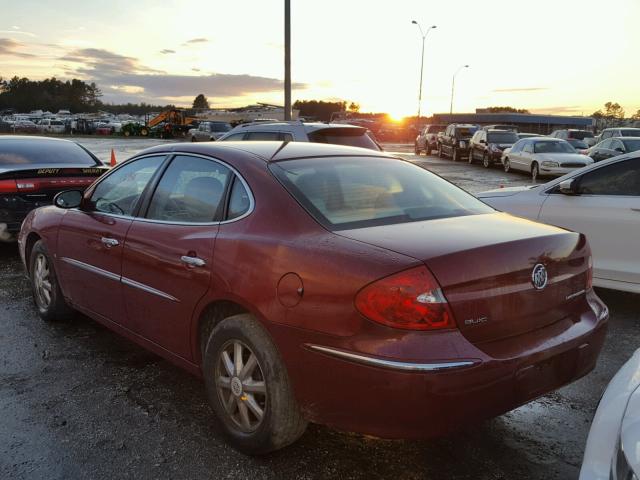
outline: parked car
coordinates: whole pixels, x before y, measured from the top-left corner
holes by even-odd
[[[609,138],[600,142],[589,150],[588,155],[596,162],[634,151],[640,150],[640,137],[622,137],[620,138]]]
[[[579,480],[623,479],[634,480],[640,477],[640,349],[622,367],[609,383],[600,401],[592,422],[586,445],[584,457],[580,473]]]
[[[534,182],[540,175],[559,176],[592,163],[592,159],[585,155],[579,154],[567,141],[548,137],[536,137],[520,140],[501,156],[505,173],[514,170],[530,173]]]
[[[468,157],[469,151],[469,142],[474,133],[479,129],[476,125],[466,124],[450,124],[441,135],[438,136],[438,157],[443,158],[449,155],[453,161],[457,161],[464,157]]]
[[[0,136],[0,239],[5,241],[13,239],[20,229],[22,221],[30,211],[38,207],[51,204],[54,194],[69,188],[85,188],[107,169],[94,155],[76,143],[66,140],[41,137],[10,136]]]
[[[554,130],[549,136],[565,140],[575,139],[579,140],[583,140],[589,146],[595,145],[596,141],[595,137],[593,133],[587,130],[571,129]]]
[[[588,155],[589,146],[585,141],[577,139],[568,139],[567,142],[579,153],[584,155]]]
[[[438,133],[442,132],[446,129],[446,125],[440,124],[432,124],[424,127],[416,138],[415,143],[414,151],[416,155],[420,155],[424,151],[426,155],[430,155],[432,151],[437,150],[437,145]]]
[[[594,284],[601,287],[640,293],[640,257],[638,253],[638,240],[640,236],[640,150],[632,153],[612,158],[575,171],[545,184],[528,187],[507,188],[480,193],[478,197],[495,208],[520,216],[584,233],[591,244],[594,261]]]
[[[203,141],[215,141],[231,130],[232,128],[228,122],[209,121],[207,122],[201,122],[197,128],[190,129],[188,132],[188,136],[192,142]]]
[[[597,142],[600,142],[606,139],[614,137],[640,137],[640,128],[622,127],[620,128],[609,128],[603,129],[601,133],[597,136]]]
[[[33,122],[29,120],[17,120],[13,122],[12,129],[13,133],[39,133],[39,127]]]
[[[519,139],[536,137],[545,136],[537,133],[534,133],[518,132],[517,135]]]
[[[493,130],[483,129],[475,132],[469,143],[469,156],[468,160],[470,164],[477,160],[482,160],[483,167],[488,168],[492,166],[495,161],[500,162],[504,150],[510,147],[518,141],[518,136],[514,131],[497,129]]]
[[[483,130],[501,130],[512,131],[517,133],[518,131],[518,127],[514,125],[503,125],[497,124],[495,125],[487,125],[482,127]]]
[[[247,453],[266,453],[296,441],[309,421],[384,438],[420,438],[437,436],[502,413],[579,378],[593,369],[604,340],[608,318],[605,307],[591,288],[590,249],[583,235],[502,214],[432,173],[409,162],[373,150],[302,142],[212,142],[159,145],[117,165],[84,193],[69,190],[56,196],[56,205],[29,214],[20,233],[19,249],[31,280],[37,311],[44,320],[58,320],[73,308],[203,378],[210,403],[233,446]]]
[[[347,124],[305,123],[298,121],[274,121],[272,122],[256,122],[241,124],[219,138],[218,141],[288,141],[324,143],[361,147],[379,151],[380,147],[371,133],[365,128]]]
[[[37,127],[40,132],[47,133],[51,133],[60,134],[65,133],[65,126],[63,122],[59,120],[46,118],[48,119],[43,119],[38,122]]]

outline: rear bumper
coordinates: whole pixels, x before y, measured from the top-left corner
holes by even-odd
[[[301,341],[294,347],[281,346],[282,334],[288,337],[285,343],[290,344],[292,331],[282,332],[280,327],[275,327],[272,333],[287,365],[297,398],[306,417],[311,421],[328,425],[339,430],[361,433],[383,438],[423,439],[440,436],[506,412],[580,378],[593,369],[604,341],[608,317],[606,311],[599,317],[591,309],[557,335],[558,326],[552,327],[553,336],[542,342],[545,333],[537,332],[531,338],[520,340],[509,339],[491,348],[495,355],[489,355],[468,342],[458,330],[428,336],[391,334],[388,339],[349,339],[329,349],[379,360],[399,362],[403,365],[436,366],[432,369],[409,369],[395,365],[382,365],[350,358],[311,346],[326,345],[331,339],[318,337],[309,342],[303,340],[310,335],[297,331],[293,333]],[[383,356],[384,350],[405,351],[403,358]],[[416,357],[416,351],[422,351],[423,358]]]

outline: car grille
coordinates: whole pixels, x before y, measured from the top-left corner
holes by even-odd
[[[576,162],[568,162],[564,163],[561,163],[560,166],[564,168],[576,168],[585,166],[585,164]]]

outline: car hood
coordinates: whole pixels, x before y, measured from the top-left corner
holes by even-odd
[[[586,165],[594,162],[590,157],[581,154],[575,153],[538,153],[533,155],[541,161],[548,161],[571,162],[578,162],[583,163]]]
[[[477,198],[504,197],[512,196],[525,191],[528,191],[539,186],[540,185],[531,185],[527,186],[521,186],[501,188],[482,192],[475,194]]]

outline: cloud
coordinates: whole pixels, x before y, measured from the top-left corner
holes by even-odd
[[[202,70],[198,68],[192,68],[191,70],[195,72],[199,72]]]
[[[202,37],[198,37],[198,38],[191,39],[185,42],[183,45],[187,45],[201,43],[206,43],[210,41],[206,38]]]
[[[576,114],[584,112],[584,108],[580,106],[556,106],[554,107],[548,107],[536,109],[531,109],[531,113],[544,114]]]
[[[59,59],[66,62],[71,62],[84,65],[75,69],[76,72],[87,75],[93,73],[100,76],[100,73],[116,76],[133,72],[162,73],[162,71],[149,68],[142,65],[138,59],[114,53],[107,50],[95,48],[84,48],[70,51]]]
[[[491,91],[493,92],[528,92],[539,91],[548,90],[548,88],[544,87],[522,87],[518,88],[513,88],[495,89]]]
[[[0,38],[0,56],[11,56],[25,58],[30,58],[35,56],[29,53],[20,52],[18,50],[25,47],[25,45],[8,38]]]
[[[164,49],[159,52],[162,54],[173,54],[177,52],[174,50],[168,49]]]

